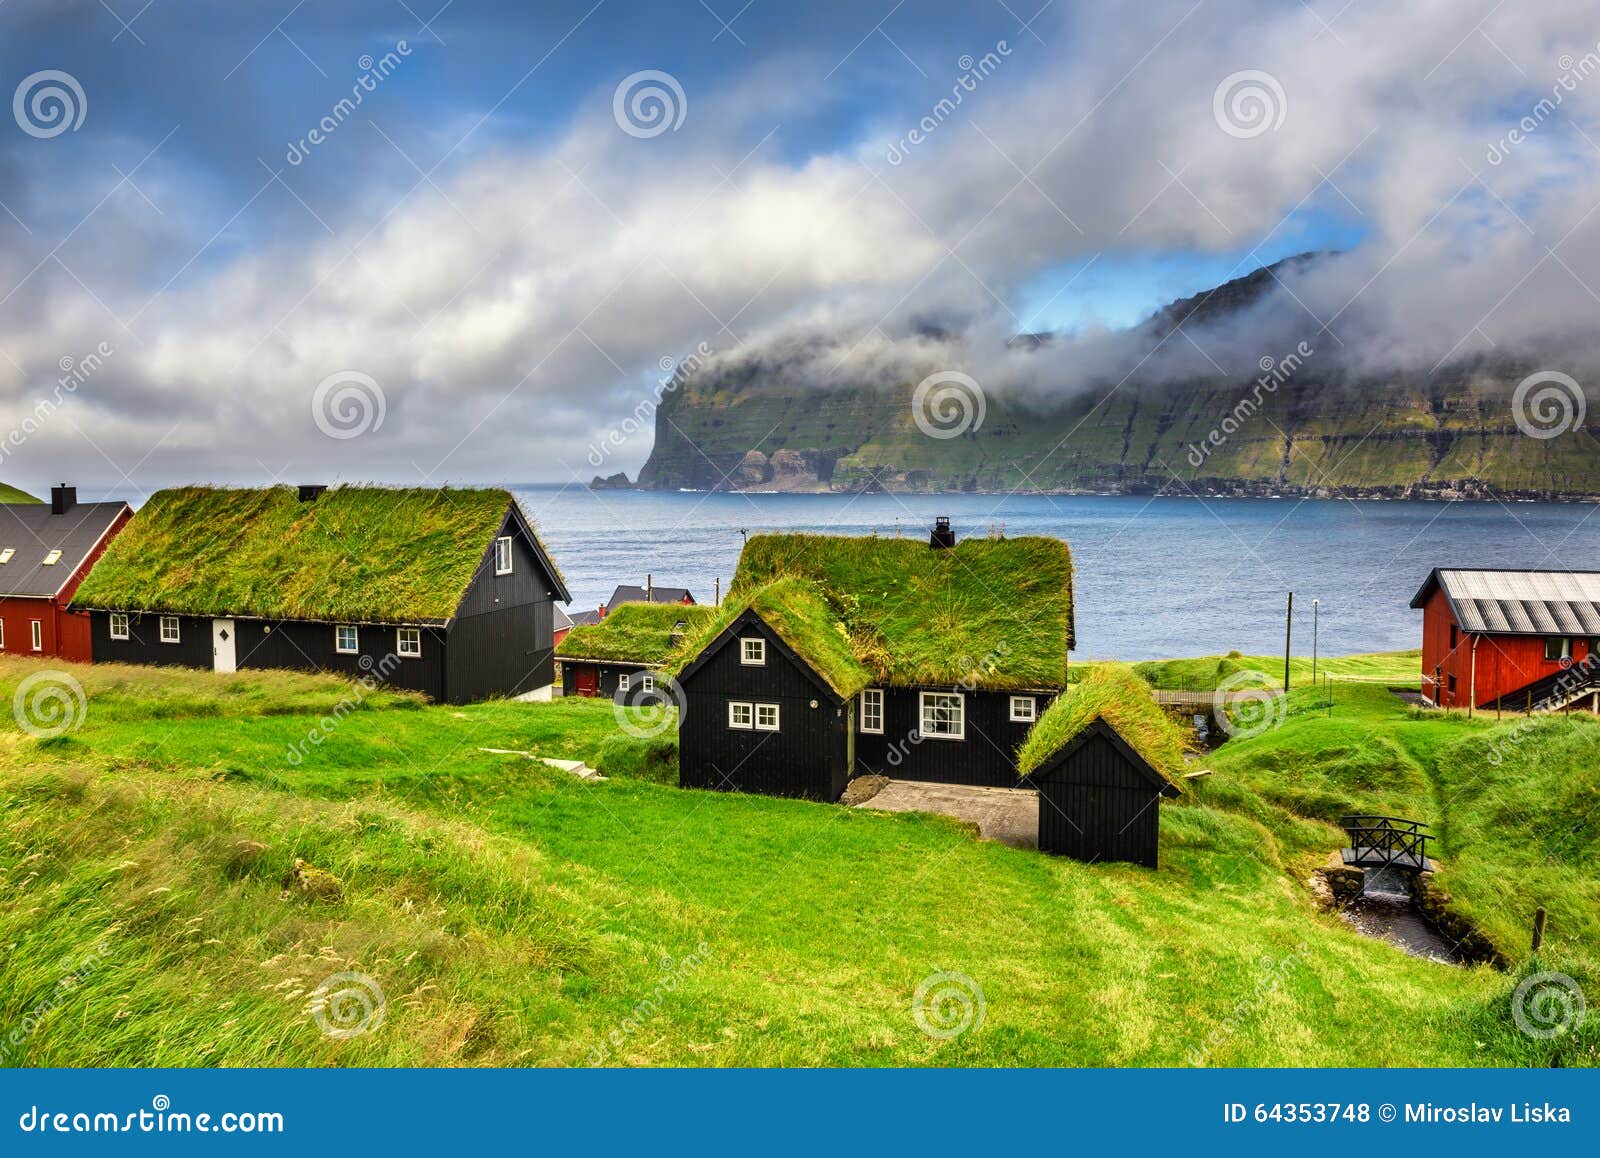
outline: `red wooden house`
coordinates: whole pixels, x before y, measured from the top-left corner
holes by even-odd
[[[1468,569],[1435,569],[1410,603],[1423,612],[1422,693],[1431,704],[1447,708],[1493,708],[1511,711],[1580,709],[1600,711],[1600,572]]]
[[[77,503],[75,488],[63,485],[52,489],[50,503],[0,503],[0,653],[62,658],[78,662],[91,662],[90,621],[88,614],[67,611],[68,602],[100,554],[133,515],[126,502]]]

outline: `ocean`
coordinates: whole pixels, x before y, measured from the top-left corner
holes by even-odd
[[[1058,536],[1070,542],[1076,563],[1076,658],[1142,659],[1227,652],[1281,654],[1286,594],[1295,592],[1294,651],[1311,652],[1314,599],[1318,601],[1318,651],[1330,655],[1413,648],[1420,643],[1420,615],[1408,603],[1434,566],[1600,569],[1600,507],[1589,504],[1403,502],[1283,499],[1196,499],[1125,496],[867,495],[727,494],[589,490],[579,487],[514,486],[574,594],[572,610],[594,608],[620,583],[643,583],[650,573],[657,585],[688,587],[700,602],[711,602],[718,578],[726,591],[746,531],[787,530],[926,538],[936,516],[949,516],[958,537],[1035,534]]]

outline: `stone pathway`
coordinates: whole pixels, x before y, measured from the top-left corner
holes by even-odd
[[[1024,848],[1037,848],[1038,796],[1034,790],[951,785],[905,780],[890,780],[886,786],[869,800],[855,807],[895,812],[931,812],[978,824],[981,838]]]

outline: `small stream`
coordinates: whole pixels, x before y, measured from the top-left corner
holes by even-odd
[[[1340,914],[1343,918],[1364,935],[1388,942],[1414,956],[1449,964],[1462,962],[1457,946],[1428,923],[1417,910],[1409,893],[1404,873],[1392,868],[1366,870],[1363,894],[1346,905]]]

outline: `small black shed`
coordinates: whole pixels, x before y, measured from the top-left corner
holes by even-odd
[[[1159,799],[1179,796],[1178,789],[1147,761],[1103,717],[1097,717],[1030,775],[1039,795],[1039,850],[1090,862],[1122,861],[1158,867]]]

